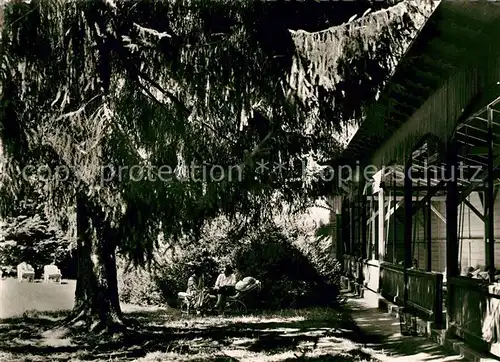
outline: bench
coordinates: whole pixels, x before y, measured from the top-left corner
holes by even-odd
[[[50,279],[54,279],[56,282],[61,283],[62,275],[60,270],[57,266],[52,264],[53,265],[45,265],[44,268],[44,282],[48,283]]]
[[[30,282],[34,281],[35,272],[33,267],[29,264],[25,262],[21,262],[17,267],[17,276],[19,281],[21,282],[25,279],[26,279]]]

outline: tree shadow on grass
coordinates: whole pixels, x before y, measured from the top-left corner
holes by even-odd
[[[360,358],[370,360],[370,356],[353,347],[346,355],[342,342],[347,340],[351,343],[366,343],[366,338],[352,320],[344,312],[326,309],[316,313],[306,311],[274,316],[258,316],[243,318],[196,318],[182,317],[175,313],[163,311],[135,312],[127,314],[127,320],[134,321],[132,329],[118,338],[107,339],[87,333],[84,328],[74,328],[60,335],[53,332],[64,317],[64,313],[41,313],[37,315],[12,318],[0,322],[0,350],[17,355],[34,355],[50,357],[52,359],[77,355],[84,360],[117,358],[123,360],[143,357],[152,352],[165,352],[192,356],[200,354],[213,356],[212,360],[228,349],[257,354],[270,355],[293,351],[296,359],[313,360],[349,361]],[[317,350],[319,344],[328,346],[334,349],[339,346],[337,353],[307,357],[305,352]]]
[[[341,362],[364,361],[368,361],[373,360],[373,357],[369,354],[360,350],[352,350],[347,353],[334,355],[330,355],[312,356],[311,357],[305,356],[298,356],[294,358],[286,359],[285,358],[284,362],[295,361],[299,359],[302,361],[322,361]]]

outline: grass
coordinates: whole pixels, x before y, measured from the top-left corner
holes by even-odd
[[[185,317],[175,309],[121,305],[127,318],[136,322],[133,332],[117,340],[100,340],[82,330],[66,330],[57,328],[58,323],[66,316],[73,305],[75,282],[66,280],[64,284],[20,283],[13,279],[0,280],[0,351],[0,361],[138,361],[142,362],[163,361],[280,361],[294,360],[374,361],[374,352],[363,347],[366,337],[362,335],[347,313],[332,309],[285,310],[276,312],[263,312],[257,315],[221,318],[217,317]]]
[[[127,317],[137,322],[134,332],[126,335],[117,340],[102,340],[94,339],[82,330],[66,330],[54,328],[68,312],[26,312],[23,316],[0,320],[0,361],[136,361],[141,362],[164,361],[287,361],[292,360],[375,361],[375,352],[362,347],[363,336],[346,313],[332,309],[322,309],[290,310],[237,317],[189,317],[181,315],[177,310],[162,308],[146,308],[127,306],[123,309]]]
[[[22,315],[24,311],[33,309],[42,310],[67,310],[73,308],[74,297],[74,293],[76,282],[64,280],[62,284],[52,282],[47,284],[37,280],[33,283],[29,283],[25,281],[21,283],[13,278],[0,280],[0,318],[6,318],[18,315]]]

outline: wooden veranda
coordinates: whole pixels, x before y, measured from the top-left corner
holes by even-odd
[[[337,239],[339,252],[347,275],[367,293],[377,293],[391,302],[413,308],[436,328],[447,329],[450,335],[462,339],[474,347],[500,356],[500,245],[494,238],[500,235],[500,201],[497,197],[500,178],[500,4],[483,1],[454,1],[441,3],[423,28],[409,51],[401,62],[387,87],[336,165],[351,165],[354,172],[352,179],[340,173],[338,181],[349,187],[342,197],[342,210],[338,216],[340,235]]]

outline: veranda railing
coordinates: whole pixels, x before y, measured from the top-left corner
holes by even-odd
[[[467,342],[471,346],[482,350],[489,351],[491,345],[500,343],[500,287],[495,288],[493,285],[488,285],[487,281],[465,277],[453,277],[448,282],[449,309],[447,312],[451,329],[453,333]]]
[[[441,325],[443,316],[443,275],[439,273],[426,272],[412,269],[408,269],[408,296],[407,305],[426,315],[437,324]],[[380,290],[383,297],[400,305],[404,304],[404,293],[405,289],[404,274],[404,267],[398,266],[387,263],[382,263],[380,274]]]

